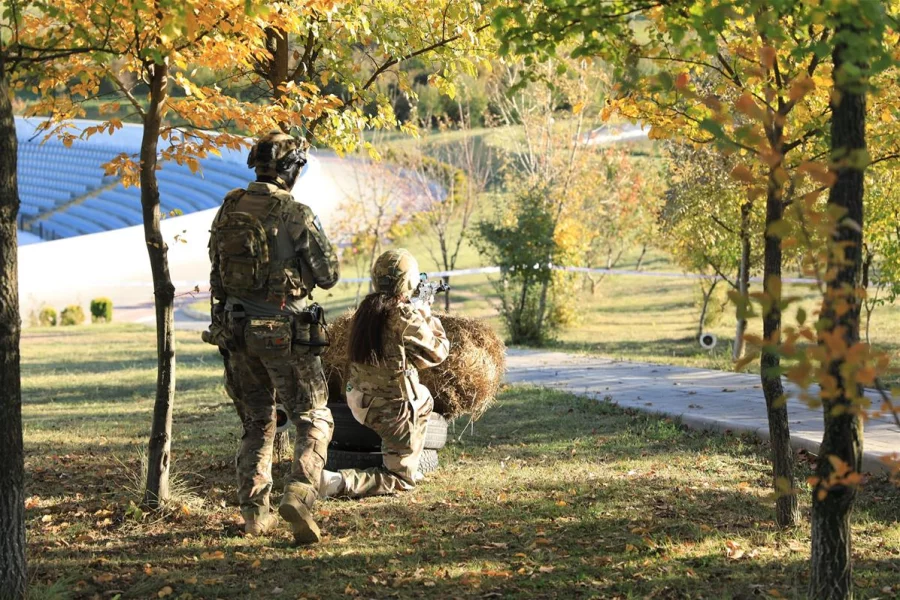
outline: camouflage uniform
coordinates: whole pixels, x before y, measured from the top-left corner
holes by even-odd
[[[214,220],[210,237],[211,291],[220,308],[213,311],[212,337],[225,350],[226,385],[243,425],[242,442],[237,456],[238,495],[242,513],[247,521],[269,517],[269,496],[272,486],[272,455],[276,424],[275,393],[288,412],[296,428],[293,468],[285,486],[285,500],[291,498],[311,509],[317,495],[318,485],[334,424],[327,405],[327,387],[320,359],[308,345],[310,323],[305,321],[308,296],[314,286],[330,289],[340,277],[335,252],[309,207],[295,202],[279,178],[276,183],[257,182],[229,193]],[[230,232],[234,225],[248,222],[244,216],[253,215],[264,231],[265,242],[256,244]],[[292,137],[272,133],[257,144],[268,139],[291,146]],[[265,260],[241,260],[242,242],[248,255],[266,255]],[[257,285],[258,289],[235,293],[235,280],[240,285]],[[273,170],[257,164],[257,174],[272,177]],[[248,164],[254,161],[255,147]]]
[[[415,306],[402,301],[385,325],[383,358],[377,365],[351,362],[347,399],[355,418],[378,433],[382,439],[383,466],[364,470],[348,469],[339,472],[343,481],[339,494],[354,497],[385,494],[412,489],[424,443],[427,422],[433,407],[433,399],[428,389],[419,382],[418,369],[436,366],[447,358],[450,345],[440,320],[431,314],[429,305]],[[391,251],[380,257],[373,269],[373,276],[378,290],[379,268],[385,255],[396,261],[397,257],[415,264],[410,254]],[[417,267],[411,267],[412,279],[418,280]]]

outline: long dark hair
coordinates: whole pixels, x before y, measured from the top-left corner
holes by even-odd
[[[390,296],[382,292],[375,292],[367,295],[360,304],[355,313],[351,324],[349,344],[349,357],[352,362],[374,364],[384,358],[384,334],[390,312],[396,308],[399,302],[399,296]]]

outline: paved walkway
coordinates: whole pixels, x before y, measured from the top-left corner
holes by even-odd
[[[752,432],[764,440],[768,438],[765,404],[758,376],[701,369],[628,362],[565,353],[511,349],[508,354],[507,382],[515,384],[530,384],[555,388],[597,399],[608,397],[619,406],[678,417],[687,425],[695,428]],[[866,424],[863,467],[865,471],[884,472],[887,466],[879,459],[885,455],[900,452],[900,431],[890,417],[869,420]],[[823,434],[822,410],[814,410],[792,397],[789,401],[788,408],[793,448],[817,453]]]

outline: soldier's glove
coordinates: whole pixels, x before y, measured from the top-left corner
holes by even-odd
[[[225,303],[221,301],[211,303],[211,327],[225,327]]]
[[[225,357],[225,351],[230,350],[233,343],[233,337],[226,319],[225,303],[221,301],[211,303],[211,323],[209,329],[201,333],[201,339],[206,343],[217,346]]]

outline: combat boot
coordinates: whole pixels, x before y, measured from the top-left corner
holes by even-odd
[[[297,496],[287,491],[283,497],[279,507],[279,513],[291,526],[295,543],[301,545],[317,543],[321,540],[321,534],[320,530],[314,521],[310,510]]]
[[[323,499],[337,496],[344,491],[344,476],[339,472],[334,472],[323,469],[321,474],[319,492],[319,497]]]
[[[267,512],[261,516],[257,517],[249,516],[245,516],[244,530],[246,534],[257,536],[262,535],[276,524],[277,520],[273,514]]]

